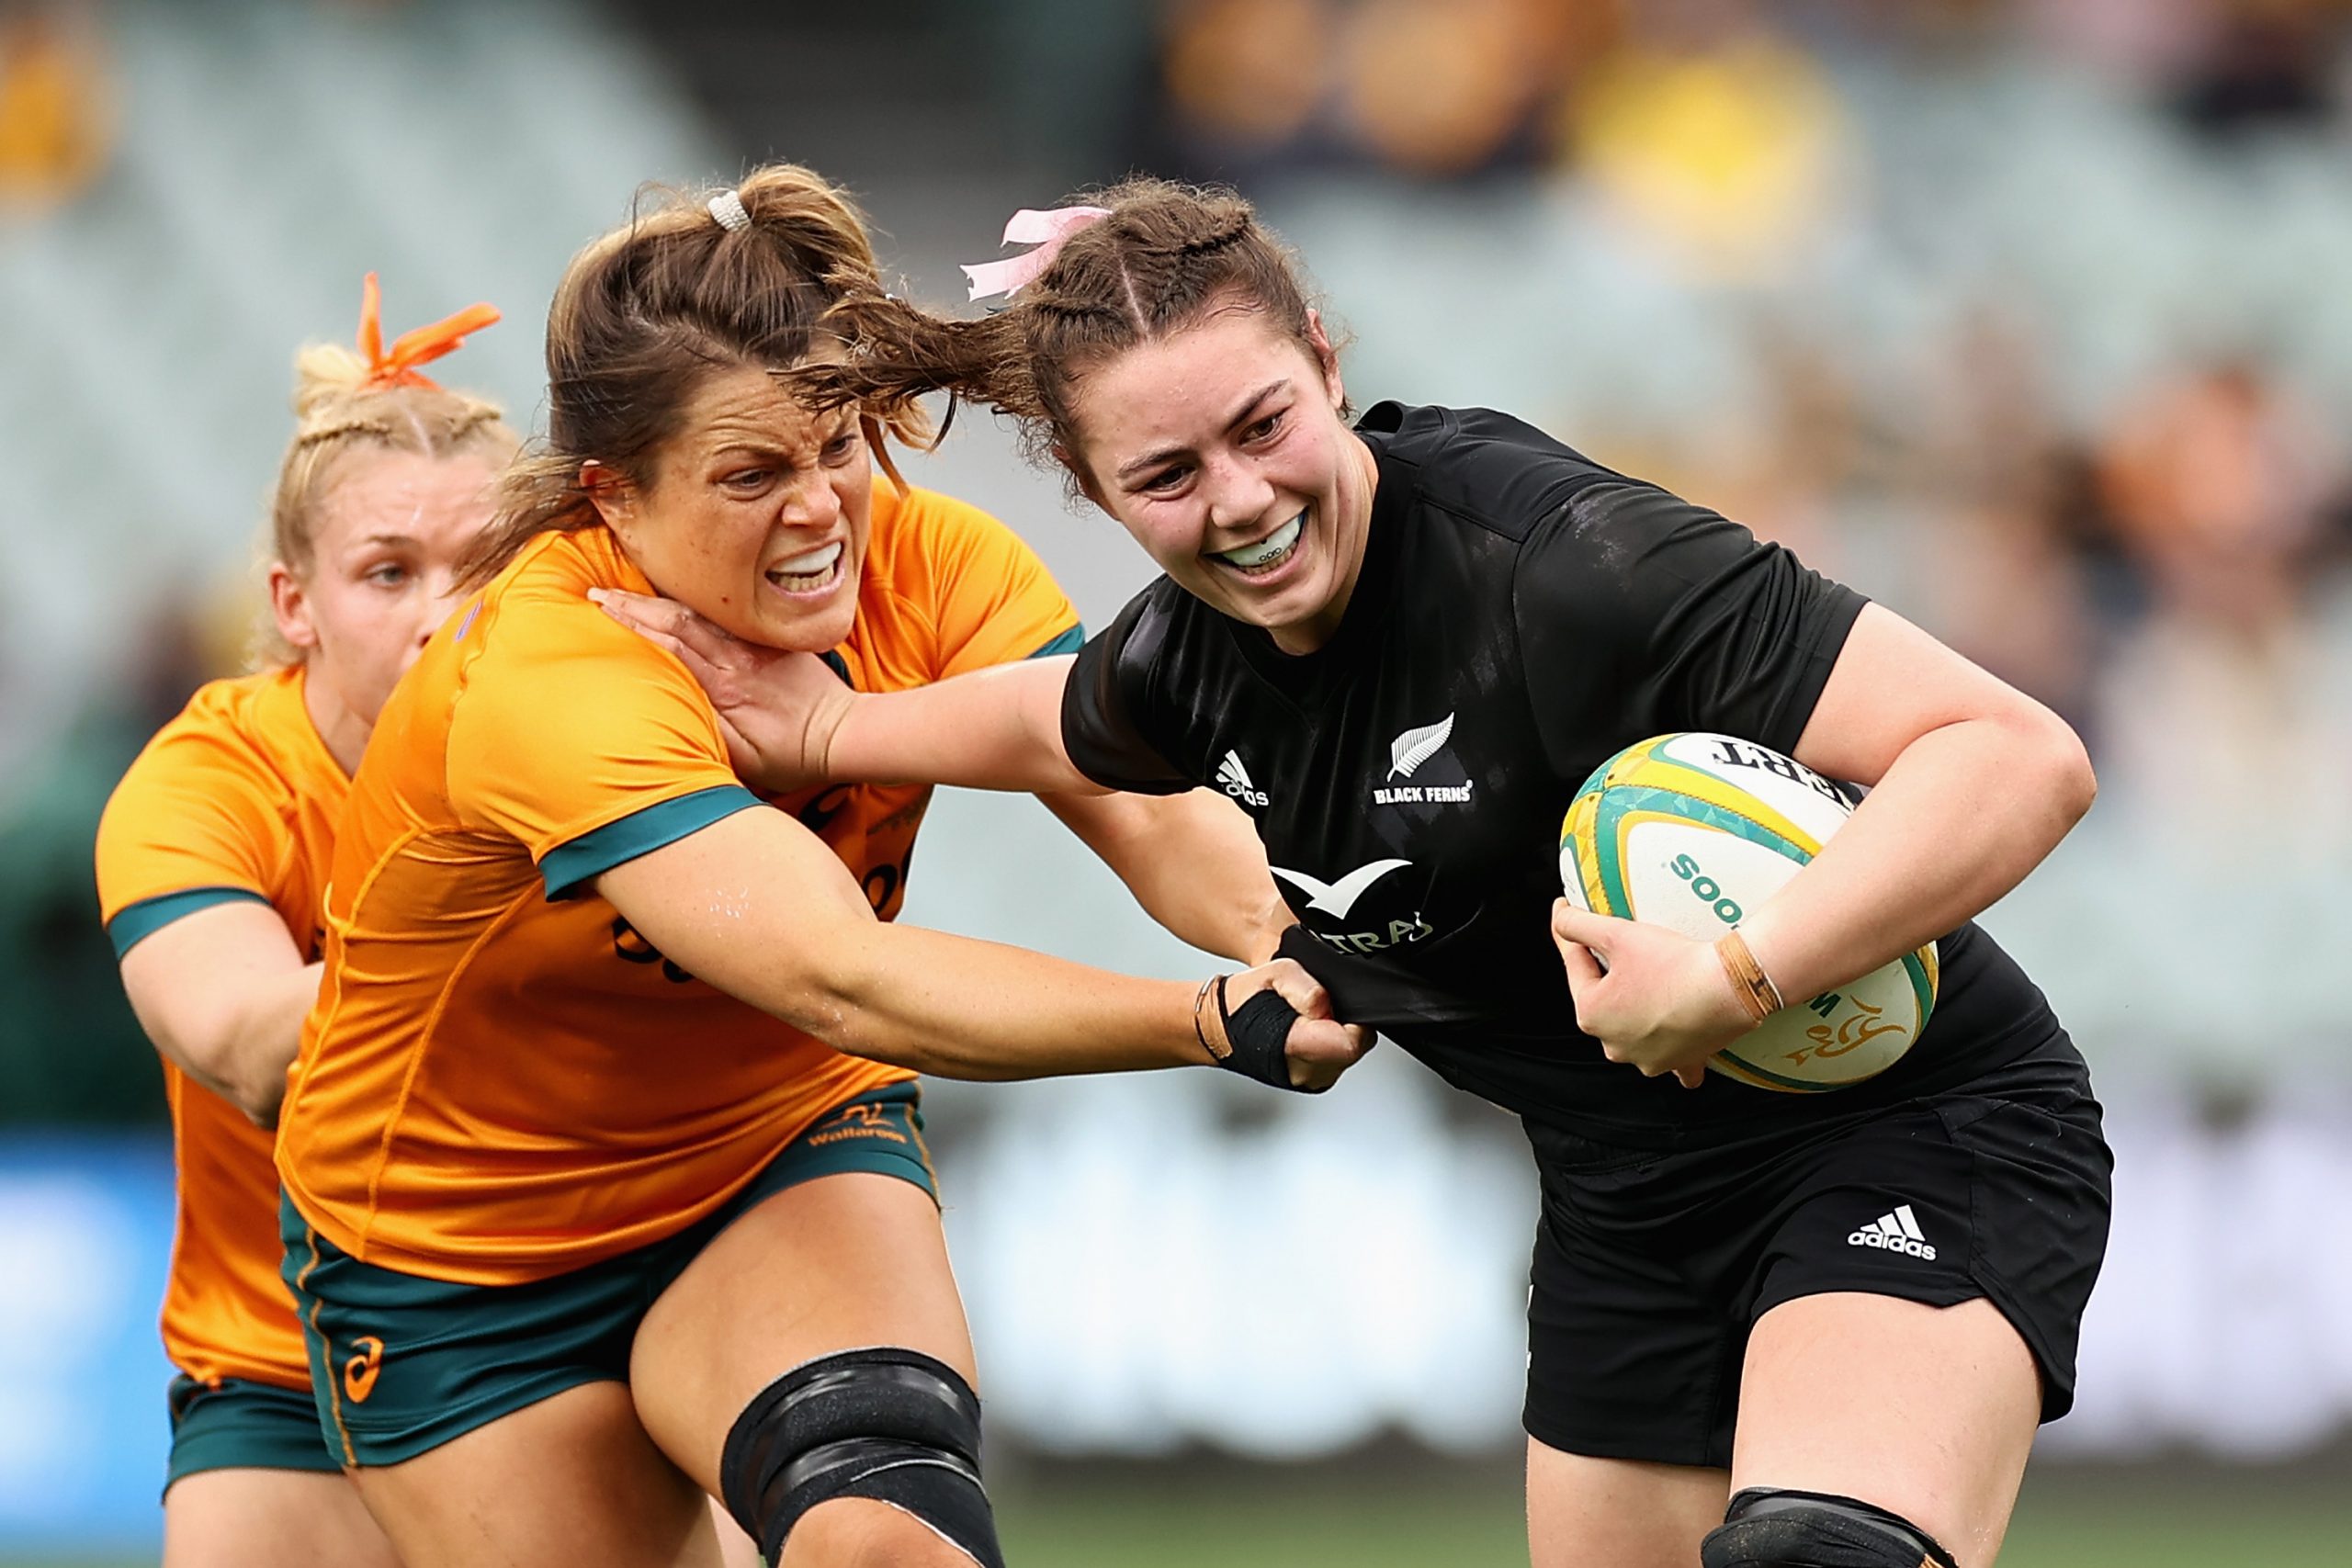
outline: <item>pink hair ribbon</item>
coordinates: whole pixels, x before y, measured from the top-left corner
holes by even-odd
[[[1036,247],[1018,256],[960,267],[969,280],[971,300],[991,294],[1011,294],[1043,275],[1072,234],[1110,214],[1109,209],[1076,205],[1048,209],[1021,209],[1014,213],[1004,230],[1002,243],[1030,243]]]
[[[413,367],[449,354],[461,345],[466,336],[500,321],[502,313],[487,303],[477,303],[437,322],[402,333],[387,351],[382,343],[380,321],[380,291],[377,274],[366,274],[356,346],[370,367],[361,384],[370,387],[436,386]]]

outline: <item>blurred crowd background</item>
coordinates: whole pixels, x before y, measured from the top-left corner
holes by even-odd
[[[152,1324],[169,1226],[157,1076],[117,987],[88,869],[96,816],[120,768],[201,680],[238,670],[259,599],[252,546],[288,421],[292,349],[350,333],[362,271],[380,270],[394,331],[486,298],[508,312],[446,370],[535,417],[539,317],[568,254],[624,215],[640,180],[704,180],[775,155],[809,163],[856,189],[919,298],[960,299],[954,263],[988,258],[1006,214],[1134,169],[1238,184],[1300,251],[1342,329],[1354,398],[1495,405],[1781,539],[2062,711],[2086,734],[2103,781],[2093,818],[1986,922],[2043,984],[2093,1060],[2120,1155],[2115,1251],[2086,1330],[2081,1406],[2046,1445],[2080,1466],[2226,1461],[2245,1484],[2317,1469],[2342,1503],[2352,1395],[2352,1029],[2333,982],[2352,927],[2352,11],[2339,0],[914,0],[871,6],[682,0],[0,0],[0,1546],[144,1540],[164,1422]],[[1193,1077],[935,1092],[956,1249],[993,1383],[995,1439],[1020,1464],[1209,1454],[1493,1469],[1512,1453],[1531,1188],[1515,1130],[1386,1052],[1322,1103],[1273,1104]],[[1197,970],[1031,802],[942,795],[907,918],[1173,976]],[[1095,625],[1147,579],[1141,552],[1015,458],[1004,432],[970,418],[915,477],[988,504],[1032,537]]]

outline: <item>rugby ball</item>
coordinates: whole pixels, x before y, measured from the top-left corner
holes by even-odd
[[[1785,885],[1849,818],[1852,807],[1828,780],[1789,757],[1747,740],[1713,733],[1684,732],[1645,739],[1611,758],[1587,780],[1567,811],[1560,840],[1560,873],[1567,899],[1586,910],[1666,926],[1693,939],[1712,942]],[[1753,1087],[1786,1092],[1819,1092],[1856,1084],[1885,1070],[1907,1052],[1930,1017],[1938,987],[1938,954],[1932,942],[1847,986],[1789,1004],[1709,1061],[1710,1069]]]

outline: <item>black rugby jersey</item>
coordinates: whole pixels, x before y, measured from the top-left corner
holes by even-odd
[[[1609,1061],[1578,1030],[1549,924],[1562,818],[1589,773],[1623,746],[1667,730],[1718,730],[1792,752],[1863,600],[1715,513],[1603,468],[1520,421],[1491,412],[1380,403],[1356,426],[1379,465],[1364,565],[1339,629],[1313,654],[1284,655],[1263,630],[1228,618],[1162,577],[1081,649],[1063,699],[1063,739],[1072,762],[1097,784],[1147,793],[1220,788],[1250,813],[1298,928],[1283,945],[1330,989],[1340,1018],[1373,1024],[1453,1083],[1532,1120],[1620,1135],[1819,1114],[1823,1097],[1763,1091],[1711,1074],[1697,1092]],[[1892,1069],[1826,1101],[1843,1111],[1958,1084],[2058,1032],[2041,995],[1993,942],[1970,925],[1942,941],[1939,1001],[1921,1041]]]

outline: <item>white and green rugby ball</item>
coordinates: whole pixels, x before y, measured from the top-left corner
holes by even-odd
[[[1712,942],[1779,890],[1845,822],[1852,808],[1827,780],[1793,760],[1750,741],[1713,733],[1690,732],[1657,736],[1620,751],[1589,778],[1568,809],[1560,838],[1560,869],[1566,897],[1589,911],[1664,925],[1693,939]],[[1938,954],[1931,942],[1835,991],[1792,1002],[1710,1060],[1710,1069],[1758,1088],[1791,1092],[1826,1091],[1860,1082],[1886,1070],[1910,1049],[1930,1017],[1938,987]]]

